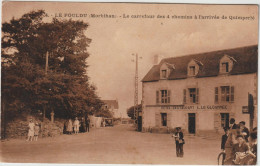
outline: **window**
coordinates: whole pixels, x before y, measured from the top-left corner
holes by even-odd
[[[168,103],[168,97],[167,90],[161,90],[161,103]]]
[[[190,66],[189,69],[190,76],[195,76],[195,66]]]
[[[198,104],[199,102],[199,88],[191,88],[187,89],[187,91],[188,92],[186,95],[186,89],[183,90],[183,104],[187,104],[185,103],[192,104],[196,104],[194,103]]]
[[[162,70],[162,78],[167,78],[167,70]]]
[[[228,62],[224,62],[221,64],[222,72],[225,73],[229,72],[229,63]]]
[[[234,102],[234,86],[220,86],[222,87],[217,88],[219,87],[215,87],[215,103],[218,103],[219,101],[219,90],[220,92],[220,101],[223,102]]]
[[[161,113],[161,125],[163,126],[167,126],[167,113]]]
[[[229,127],[229,113],[220,113],[221,117],[221,127]]]
[[[230,87],[228,86],[222,86],[221,89],[221,101],[223,102],[224,101],[229,102],[230,100]]]
[[[156,102],[157,104],[161,103],[162,104],[166,104],[172,102],[170,101],[171,91],[169,90],[159,90],[161,91],[156,91]]]
[[[189,88],[189,103],[198,103],[198,99],[199,95],[198,97],[199,89],[197,88]]]

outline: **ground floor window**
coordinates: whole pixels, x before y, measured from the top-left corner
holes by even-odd
[[[229,127],[229,113],[221,113],[221,126],[222,128],[227,127]]]
[[[167,126],[167,113],[161,113],[161,122],[162,126]]]

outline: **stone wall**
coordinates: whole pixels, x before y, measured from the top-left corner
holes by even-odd
[[[13,138],[26,139],[28,134],[28,129],[29,119],[32,118],[34,122],[38,122],[40,125],[40,130],[39,137],[52,137],[63,134],[63,128],[64,124],[62,120],[57,120],[53,123],[51,123],[49,119],[45,119],[44,122],[40,121],[38,118],[30,116],[29,116],[25,119],[27,120],[20,119],[16,119],[12,121],[7,123],[6,134],[7,138]]]

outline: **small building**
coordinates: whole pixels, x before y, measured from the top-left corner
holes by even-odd
[[[204,131],[222,132],[223,127],[228,127],[230,118],[235,118],[236,122],[245,121],[248,128],[257,126],[257,73],[258,51],[258,45],[244,47],[183,56],[162,59],[158,65],[154,65],[142,80],[142,129],[144,132],[149,130],[162,131],[168,131],[180,126],[186,132],[193,134],[197,134]],[[251,96],[254,112],[250,115],[248,110],[249,96]]]
[[[121,117],[121,113],[119,111],[119,105],[117,100],[102,100],[105,104],[103,106],[104,109],[108,109],[112,114],[114,118],[119,118]]]

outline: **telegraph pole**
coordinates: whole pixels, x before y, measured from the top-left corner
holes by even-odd
[[[131,55],[135,56],[135,62],[136,62],[135,66],[136,64],[135,69],[135,77],[134,86],[135,90],[134,97],[134,116],[135,124],[137,123],[138,113],[138,61],[139,57],[140,59],[142,58],[137,56],[139,55],[136,53],[137,54],[133,54]]]
[[[138,114],[138,54],[136,54],[136,62],[135,77],[135,89],[134,100],[134,104],[135,106],[134,109],[135,107],[134,112],[135,122],[136,122]]]

